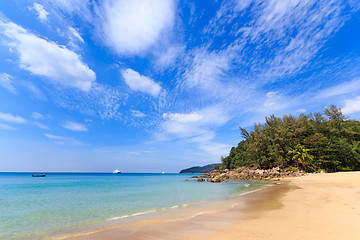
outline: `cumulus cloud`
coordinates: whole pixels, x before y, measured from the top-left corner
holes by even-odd
[[[358,112],[360,112],[360,96],[358,96],[352,99],[345,100],[344,107],[343,105],[342,112],[345,114],[350,114]]]
[[[4,113],[0,112],[0,120],[2,120],[8,122],[16,123],[21,124],[26,123],[26,119],[22,118],[23,117],[13,115],[8,113]]]
[[[174,2],[171,0],[166,1],[158,0],[131,0],[133,1],[122,0],[116,1],[112,0],[108,0],[103,3],[101,14],[102,16],[102,26],[100,27],[100,31],[107,45],[113,48],[119,55],[138,54],[146,50],[151,46],[157,43],[163,34],[173,26],[174,22],[175,9]]]
[[[29,9],[35,11],[35,12],[38,16],[39,20],[44,21],[46,21],[49,14],[44,8],[44,6],[38,3],[34,3],[32,7],[29,7]]]
[[[6,89],[12,93],[16,93],[16,91],[13,85],[12,84],[13,77],[6,73],[1,73],[0,76],[0,86],[1,86]]]
[[[62,125],[64,128],[74,131],[79,131],[86,132],[88,131],[87,126],[83,124],[70,121],[67,121],[66,123]]]
[[[19,26],[11,22],[2,22],[0,19],[0,33],[4,34],[8,38],[6,44],[10,47],[16,49],[19,54],[19,58],[20,68],[30,71],[33,74],[45,77],[56,83],[63,85],[73,87],[85,91],[89,91],[96,77],[95,73],[81,60],[81,56],[63,46],[60,46],[55,43],[38,37]]]
[[[158,97],[162,88],[161,87],[160,85],[156,83],[151,79],[145,76],[141,75],[137,72],[131,69],[127,69],[122,71],[122,75],[126,83],[132,90],[137,91],[148,93],[154,97]]]

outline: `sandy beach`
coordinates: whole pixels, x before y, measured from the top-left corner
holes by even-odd
[[[189,207],[143,219],[133,222],[109,226],[91,231],[86,231],[68,236],[62,236],[60,239],[171,239],[192,240],[205,239],[209,240],[256,239],[359,239],[360,233],[360,172],[347,172],[345,173],[320,174],[280,180],[265,189],[238,197],[194,207]]]

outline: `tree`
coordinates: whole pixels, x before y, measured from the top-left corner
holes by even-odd
[[[307,170],[324,169],[329,172],[349,170],[360,170],[360,121],[349,120],[342,114],[341,109],[333,105],[329,107],[324,109],[324,113],[311,113],[307,115],[301,113],[299,116],[285,115],[282,118],[271,115],[265,119],[265,124],[255,123],[253,131],[248,131],[244,128],[240,127],[241,135],[244,140],[240,141],[237,147],[233,147],[228,156],[222,159],[222,168],[227,168],[231,169],[243,166],[252,166],[260,168],[285,167],[301,167]]]
[[[288,152],[293,155],[292,160],[296,161],[301,163],[305,170],[307,170],[308,167],[312,167],[312,162],[314,158],[313,156],[308,153],[310,150],[299,144],[293,148],[293,149]]]

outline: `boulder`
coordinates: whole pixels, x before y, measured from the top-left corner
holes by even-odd
[[[197,180],[198,182],[202,182],[205,181],[203,178],[199,177]]]

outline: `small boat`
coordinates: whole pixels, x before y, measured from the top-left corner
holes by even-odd
[[[32,177],[44,177],[47,175],[45,174],[32,174]]]
[[[117,169],[113,171],[113,174],[120,174],[122,172]]]

